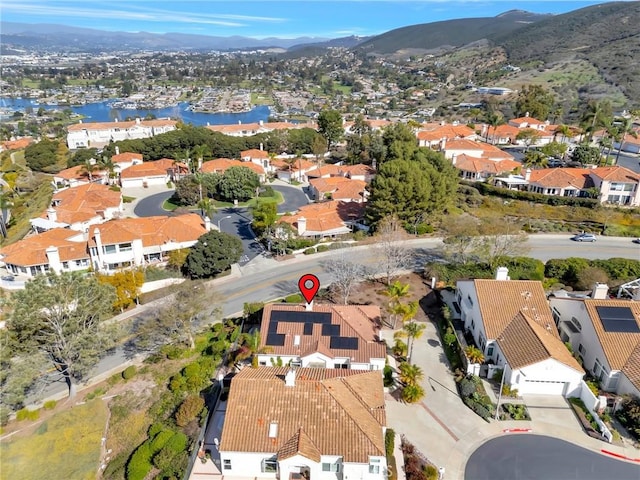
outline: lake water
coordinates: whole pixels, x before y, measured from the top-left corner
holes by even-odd
[[[209,125],[227,125],[241,123],[252,123],[262,121],[267,122],[270,115],[270,110],[268,106],[257,106],[248,112],[240,113],[200,113],[187,110],[189,103],[182,102],[175,106],[166,108],[145,110],[113,109],[108,102],[93,103],[80,106],[39,105],[35,99],[24,99],[0,98],[0,108],[22,111],[27,107],[31,107],[35,110],[42,107],[46,110],[61,110],[69,108],[74,112],[88,117],[83,121],[108,122],[116,120],[122,121],[129,117],[138,117],[143,118],[150,113],[159,118],[164,118],[168,117],[198,126]]]

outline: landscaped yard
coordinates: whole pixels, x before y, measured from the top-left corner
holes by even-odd
[[[38,427],[27,435],[19,433],[0,444],[1,477],[5,479],[20,480],[29,480],[40,478],[67,480],[72,479],[95,479],[99,467],[101,448],[101,440],[104,434],[108,410],[104,400],[96,399],[56,414],[40,423]]]

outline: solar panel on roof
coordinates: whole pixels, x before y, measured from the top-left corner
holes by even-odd
[[[611,333],[640,333],[640,329],[631,309],[626,307],[597,306],[596,309],[603,325],[605,331]]]
[[[354,337],[331,337],[330,342],[330,348],[335,349],[358,350],[358,338]]]
[[[311,323],[316,324],[327,324],[331,323],[331,313],[325,312],[301,311],[283,311],[273,310],[271,313],[271,322]]]
[[[321,335],[324,336],[336,337],[340,335],[340,325],[327,324],[323,324],[322,326],[322,330]]]
[[[303,334],[306,335],[312,335],[313,333],[313,323],[305,323],[304,325]]]
[[[266,345],[273,346],[284,346],[285,342],[285,335],[281,334],[273,333],[268,333],[266,340]]]

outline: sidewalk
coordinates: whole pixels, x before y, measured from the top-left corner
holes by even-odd
[[[591,438],[584,433],[568,406],[559,410],[558,405],[566,403],[563,399],[550,396],[538,396],[524,399],[524,403],[539,407],[530,409],[531,421],[491,421],[487,423],[465,406],[460,399],[434,324],[427,321],[423,336],[414,342],[413,363],[421,367],[425,375],[422,385],[426,394],[422,402],[413,405],[405,404],[387,395],[386,409],[388,426],[406,437],[430,462],[445,469],[443,479],[463,479],[467,460],[478,447],[493,438],[509,434],[518,435],[514,431],[530,430],[532,434],[548,436],[563,440],[600,454],[604,450],[628,459],[640,459],[640,451],[628,443],[615,445]],[[393,331],[385,329],[380,334],[389,344],[393,344]]]

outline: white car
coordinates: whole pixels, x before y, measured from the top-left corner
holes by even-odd
[[[571,238],[573,239],[572,240],[579,242],[595,242],[596,240],[596,236],[590,233],[580,233]]]

